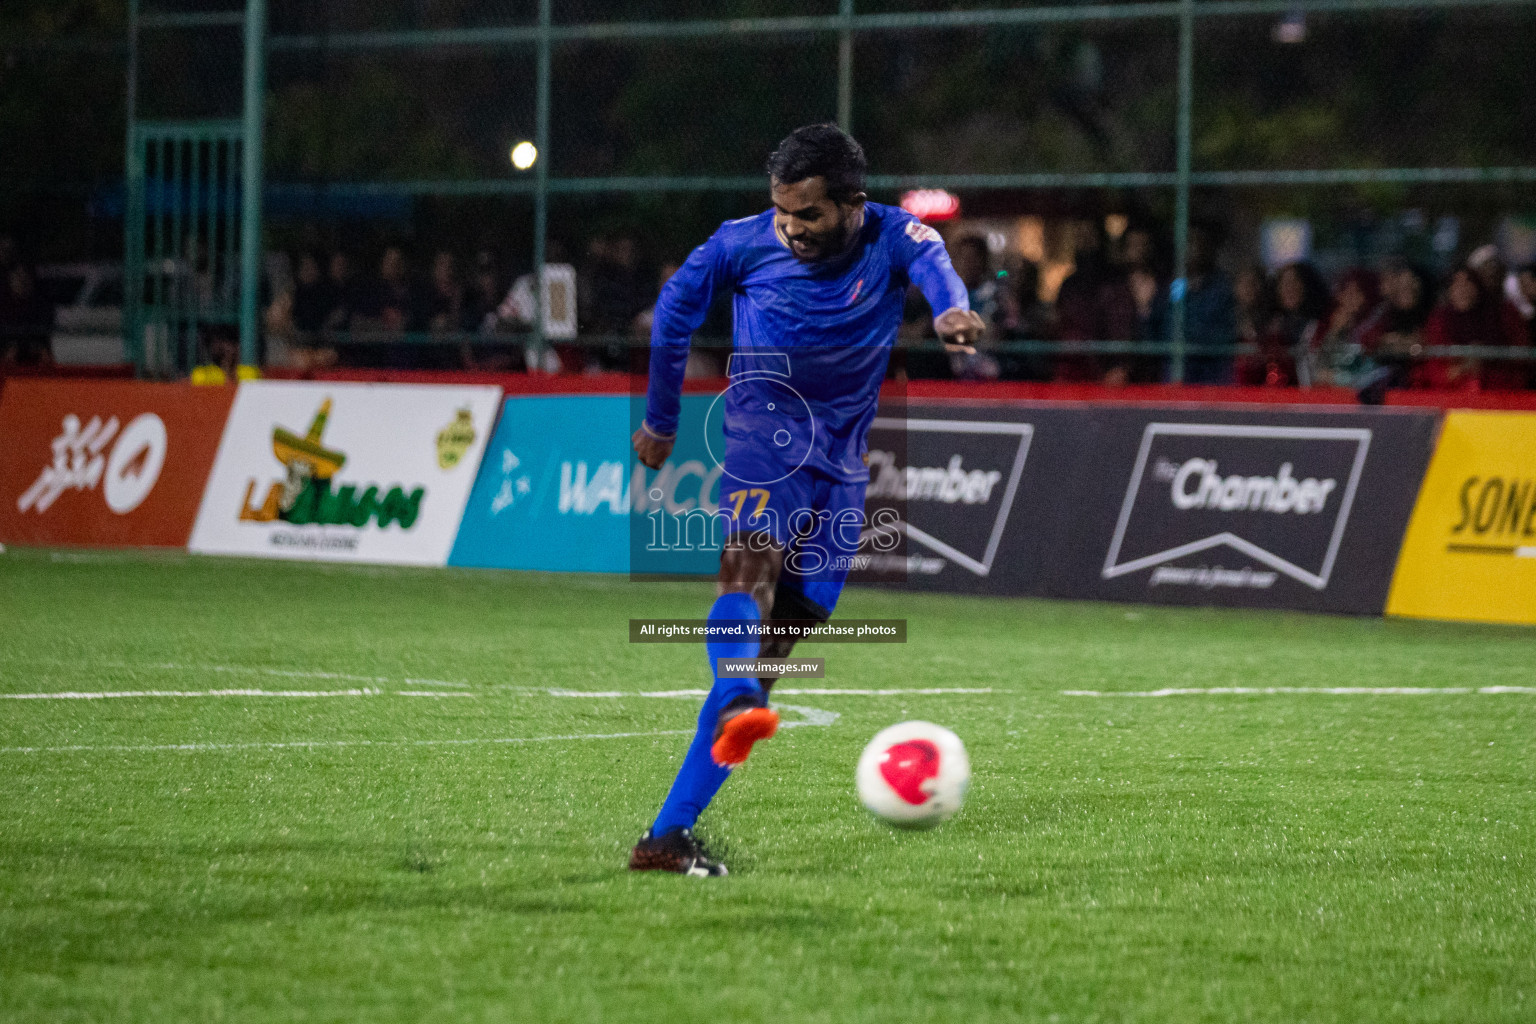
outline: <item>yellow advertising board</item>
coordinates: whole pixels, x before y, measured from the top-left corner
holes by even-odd
[[[1389,615],[1491,622],[1536,624],[1536,413],[1454,411],[1448,413],[1402,546],[1386,610]]]

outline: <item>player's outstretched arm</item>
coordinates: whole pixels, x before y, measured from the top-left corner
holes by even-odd
[[[729,270],[725,246],[718,233],[694,251],[663,288],[657,302],[653,320],[645,419],[632,436],[632,444],[643,465],[658,470],[671,452],[678,427],[682,384],[692,335],[705,322],[716,287],[729,281]]]
[[[897,221],[901,228],[896,236],[896,253],[904,259],[909,279],[916,284],[935,313],[935,330],[950,351],[973,352],[985,329],[985,321],[970,309],[968,291],[954,270],[941,237],[936,231],[914,218]]]

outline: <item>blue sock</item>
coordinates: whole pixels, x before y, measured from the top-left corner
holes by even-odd
[[[730,702],[744,695],[761,695],[761,686],[755,678],[719,678],[717,674],[712,688],[699,715],[697,729],[675,780],[652,828],[652,835],[659,836],[680,828],[692,828],[731,771],[714,763],[710,753],[720,712]],[[721,595],[711,608],[708,621],[712,624],[724,621],[758,621],[760,617],[756,603],[749,594],[737,592]],[[717,659],[757,657],[760,647],[759,640],[710,640],[706,646],[712,676],[717,670]]]

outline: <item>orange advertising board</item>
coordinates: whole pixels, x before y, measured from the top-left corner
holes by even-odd
[[[22,380],[9,381],[0,396],[0,542],[23,545],[186,546],[235,393],[235,388],[197,388],[187,385],[116,381]]]

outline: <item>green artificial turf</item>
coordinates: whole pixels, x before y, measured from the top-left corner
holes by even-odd
[[[907,645],[805,647],[828,662],[826,688],[991,687],[985,694],[782,697],[784,703],[839,715],[831,725],[790,728],[757,750],[700,824],[733,870],[723,881],[626,873],[624,858],[668,786],[698,705],[689,699],[555,697],[548,690],[667,690],[707,684],[700,648],[627,643],[630,616],[702,617],[712,588],[574,576],[305,565],[191,558],[14,550],[0,557],[0,693],[377,689],[359,696],[0,700],[0,1019],[8,1021],[827,1021],[1536,1021],[1536,694],[1083,697],[1061,691],[1230,686],[1536,687],[1536,631],[1496,627],[849,591],[839,615],[909,619]],[[975,772],[968,804],[956,820],[927,834],[890,831],[859,808],[851,779],[860,749],[879,728],[909,717],[942,722],[967,741]]]

